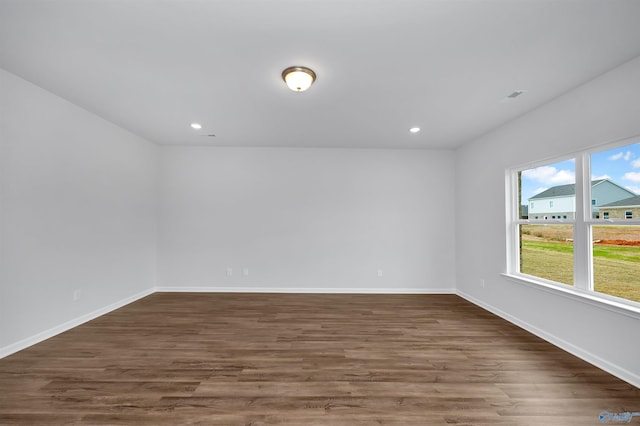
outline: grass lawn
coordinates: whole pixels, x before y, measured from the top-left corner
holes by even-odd
[[[548,232],[539,225],[528,225],[536,228],[527,229],[523,236],[521,257],[522,261],[521,272],[570,285],[573,285],[573,243],[565,240],[570,230],[553,227]],[[593,248],[594,262],[594,286],[596,291],[640,302],[640,247],[636,246],[601,245],[596,243]],[[621,239],[618,227],[611,227],[612,233],[616,233],[616,237],[611,239]],[[605,234],[601,239],[608,239]]]
[[[534,241],[523,241],[521,255],[521,272],[569,285],[573,285],[573,276],[574,272],[573,257],[573,244],[569,243]]]

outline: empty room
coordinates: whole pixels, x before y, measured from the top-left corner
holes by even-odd
[[[531,425],[640,424],[640,0],[0,0],[0,425],[438,425]]]

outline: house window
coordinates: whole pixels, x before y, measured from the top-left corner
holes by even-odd
[[[633,219],[633,209],[611,215],[612,210],[604,210],[602,206],[640,206],[640,183],[636,182],[640,160],[640,143],[635,140],[620,145],[580,152],[569,158],[564,158],[552,163],[533,163],[527,166],[511,169],[508,173],[509,196],[507,274],[530,282],[580,290],[572,294],[606,301],[611,300],[636,309],[640,308],[640,243],[640,219]],[[562,205],[574,205],[574,210],[554,217],[566,219],[558,223],[517,218],[518,203],[532,198],[555,198],[548,203],[561,200]],[[591,211],[597,199],[600,203],[600,218]]]

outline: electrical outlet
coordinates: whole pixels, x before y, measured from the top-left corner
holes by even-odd
[[[233,274],[233,269],[230,267],[229,266],[226,270],[227,277],[228,276],[232,276]]]
[[[485,288],[485,281],[484,279],[480,279],[480,284],[482,288]]]
[[[383,275],[383,271],[382,269],[378,269],[377,273],[378,277],[382,277]]]
[[[79,289],[75,289],[73,292],[73,300],[74,302],[79,300],[81,295],[81,290]]]
[[[249,274],[249,268],[245,267],[243,270],[243,274],[244,276],[248,276]]]

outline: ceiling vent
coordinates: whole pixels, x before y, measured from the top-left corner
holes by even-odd
[[[518,90],[514,91],[506,97],[509,99],[513,99],[518,97],[525,93],[524,92],[523,90]]]

